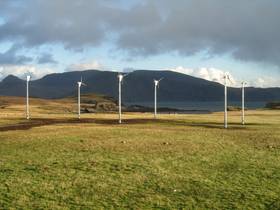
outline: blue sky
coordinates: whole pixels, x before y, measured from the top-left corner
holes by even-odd
[[[56,1],[30,0],[22,1],[0,1],[0,80],[10,73],[22,77],[28,72],[32,73],[34,79],[39,78],[49,73],[77,70],[95,69],[117,71],[140,69],[155,70],[168,69],[210,80],[220,81],[223,72],[229,72],[237,87],[243,79],[253,86],[266,87],[280,86],[280,44],[278,40],[280,33],[279,16],[280,3],[272,0],[264,1],[246,1],[238,0],[231,2],[216,0],[203,1],[203,0],[174,1],[162,0],[133,0],[129,1],[119,0],[79,0],[64,0]]]

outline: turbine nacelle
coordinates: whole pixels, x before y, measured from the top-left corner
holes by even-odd
[[[231,84],[234,84],[230,77],[229,73],[226,72],[226,74],[225,72],[223,78],[225,82],[225,86],[227,83],[228,80]]]
[[[28,83],[31,79],[31,76],[29,75],[27,75],[26,79]]]
[[[118,77],[120,83],[123,81],[124,77],[128,76],[130,73],[122,74],[120,73],[119,72]],[[131,73],[132,73],[132,72],[131,71]]]
[[[118,74],[119,83],[120,82],[122,82],[124,77],[124,75],[120,74]]]
[[[159,82],[164,78],[162,78],[158,80],[154,80],[154,83],[157,88],[159,86]]]
[[[154,80],[155,87],[156,86],[158,86],[159,82],[158,80]]]
[[[77,82],[77,83],[79,87],[84,86],[86,86],[85,82],[84,84],[81,77],[81,81]]]
[[[242,81],[241,83],[243,87],[244,86],[247,85],[247,82]]]

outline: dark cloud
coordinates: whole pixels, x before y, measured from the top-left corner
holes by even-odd
[[[98,0],[81,1],[71,0],[62,0],[58,1],[52,0],[48,1],[42,0],[27,0],[22,4],[15,5],[12,7],[7,7],[10,9],[9,13],[5,18],[5,23],[0,28],[0,39],[5,40],[19,40],[24,41],[25,45],[31,47],[46,44],[61,43],[70,48],[80,48],[81,46],[96,45],[100,44],[106,36],[106,22],[110,22],[109,20],[114,11],[113,9],[103,4]]]
[[[29,57],[22,55],[17,55],[17,52],[20,47],[16,45],[13,45],[10,49],[3,53],[0,53],[0,64],[3,65],[12,65],[25,64],[31,62],[33,59],[30,57]]]
[[[38,64],[57,64],[57,61],[54,59],[52,54],[47,53],[43,53],[43,54],[39,56],[37,60]]]
[[[261,61],[270,63],[280,65],[280,42],[277,41],[280,34],[280,15],[279,11],[280,7],[280,2],[272,0],[264,1],[260,0],[248,1],[238,0],[232,1],[214,0],[204,1],[206,0],[174,1],[160,0],[162,1],[152,1],[146,6],[150,8],[155,7],[158,14],[162,14],[160,21],[153,15],[149,15],[151,17],[150,21],[155,24],[144,27],[139,27],[133,23],[133,19],[134,15],[132,11],[128,18],[132,23],[126,25],[127,30],[121,34],[118,44],[120,49],[126,49],[135,54],[139,54],[143,55],[163,53],[173,51],[183,55],[192,55],[198,52],[207,50],[210,55],[218,55],[226,53],[230,53],[237,59],[248,61]],[[142,12],[142,16],[148,15],[145,7],[138,7],[136,10],[138,14]]]
[[[117,48],[127,52],[132,56],[143,56],[154,55],[169,52],[175,52],[187,56],[202,51],[206,51],[211,55],[221,55],[230,52],[234,58],[245,61],[264,62],[280,66],[280,44],[278,40],[280,36],[280,1],[272,0],[254,0],[250,1],[238,0],[231,1],[219,0],[172,0],[150,0],[136,1],[128,7],[124,7],[126,1],[102,0],[48,0],[26,0],[23,4],[18,1],[13,1],[13,5],[7,1],[1,5],[0,11],[6,22],[0,26],[0,40],[22,41],[27,46],[31,47],[55,43],[61,43],[68,48],[80,48],[86,46],[96,46],[109,41],[114,43]]]

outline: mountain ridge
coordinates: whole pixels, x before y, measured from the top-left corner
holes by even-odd
[[[222,84],[215,82],[206,80],[177,72],[165,70],[164,71],[156,70],[137,70],[128,74],[123,81],[123,102],[142,102],[153,101],[154,88],[153,79],[165,78],[161,81],[158,93],[158,99],[162,101],[178,102],[181,101],[222,101],[224,96],[224,88]],[[60,73],[55,73],[47,75],[41,78],[30,82],[30,96],[34,97],[54,99],[61,98],[69,96],[73,96],[77,94],[77,82],[82,77],[87,86],[82,88],[82,93],[94,93],[106,95],[117,99],[118,93],[118,81],[117,76],[118,72],[94,70],[86,70],[84,71],[76,71]],[[13,75],[9,75],[0,82],[0,95],[11,96],[25,96],[25,81]],[[264,88],[246,87],[246,99],[249,101],[273,101],[280,100],[280,88]],[[241,94],[240,88],[228,87],[228,94],[229,100],[235,101],[240,100]]]

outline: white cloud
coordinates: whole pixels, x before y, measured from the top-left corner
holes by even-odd
[[[129,73],[136,71],[135,70],[135,69],[131,67],[127,67],[123,69],[122,72]]]
[[[211,81],[217,82],[223,84],[224,84],[224,75],[226,72],[229,76],[231,81],[232,82],[228,85],[232,86],[236,86],[237,84],[236,80],[229,72],[214,68],[205,68],[195,69],[185,68],[181,66],[177,66],[179,67],[171,68],[172,72],[173,71],[186,74],[192,76],[200,78]]]
[[[181,73],[200,78],[211,81],[217,82],[224,85],[224,81],[223,77],[225,73],[225,72],[230,76],[231,84],[230,82],[229,86],[237,87],[240,87],[242,81],[238,78],[234,78],[230,73],[226,71],[214,68],[203,68],[195,69],[185,68],[181,66],[179,66],[171,69],[173,71]],[[280,87],[280,77],[276,77],[262,76],[264,77],[260,77],[253,80],[247,81],[247,86],[258,87],[264,88],[271,87]]]
[[[193,75],[194,70],[192,69],[187,68],[180,66],[173,68],[170,69],[173,71],[186,74],[189,75]]]
[[[265,77],[260,77],[253,81],[249,82],[248,86],[254,86],[263,88],[272,87],[279,87],[280,85],[280,78],[278,77],[273,77],[263,76]]]
[[[71,64],[69,67],[67,67],[66,71],[76,71],[91,70],[91,69],[98,70],[103,70],[104,68],[104,67],[100,62],[96,60],[91,60],[93,61],[82,63]]]
[[[0,66],[0,80],[4,79],[5,77],[9,75],[13,75],[18,77],[24,79],[27,74],[30,74],[32,77],[32,79],[38,79],[42,77],[47,74],[53,73],[57,72],[53,69],[47,68],[43,68],[31,65],[2,65],[4,66]]]

